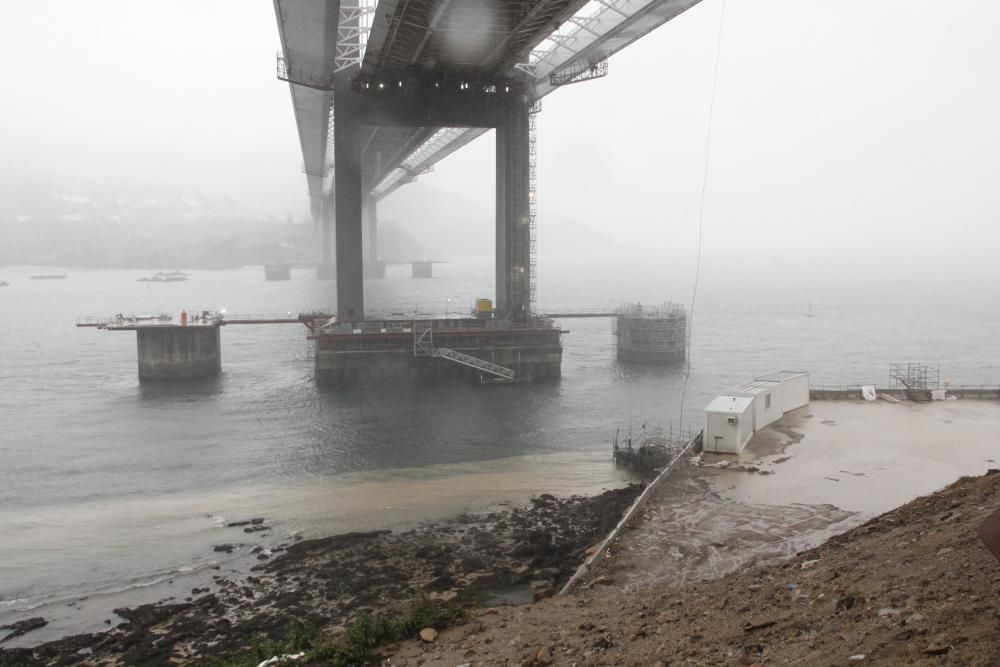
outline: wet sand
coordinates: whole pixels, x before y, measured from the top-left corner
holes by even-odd
[[[712,489],[729,499],[753,504],[786,504],[790,503],[829,504],[870,517],[889,510],[917,497],[940,489],[964,475],[978,475],[995,466],[1000,457],[997,435],[1000,431],[1000,402],[968,399],[916,404],[887,402],[819,401],[788,414],[773,426],[756,434],[740,458],[745,462],[774,472],[774,476],[749,475],[724,470],[710,480]]]

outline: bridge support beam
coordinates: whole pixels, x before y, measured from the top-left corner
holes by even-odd
[[[371,193],[365,195],[363,203],[364,237],[364,254],[365,278],[385,278],[385,266],[379,258],[378,249],[378,233],[377,198]]]
[[[363,270],[362,179],[362,151],[360,113],[360,95],[350,89],[350,80],[353,70],[344,70],[336,75],[334,83],[334,180],[336,223],[337,318],[339,322],[358,322],[364,319]]]
[[[516,98],[507,102],[499,115],[496,132],[496,310],[501,317],[508,317],[517,322],[524,322],[530,314],[530,290],[532,265],[530,259],[529,162],[529,106],[524,98]]]

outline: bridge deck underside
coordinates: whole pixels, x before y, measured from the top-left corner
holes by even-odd
[[[363,148],[363,163],[365,171],[365,183],[372,187],[393,170],[399,167],[407,157],[411,154],[433,134],[436,128],[390,127],[365,128],[367,135]]]
[[[587,0],[507,0],[503,2],[488,0],[399,0],[379,5],[395,5],[391,14],[380,13],[376,16],[362,69],[368,74],[376,77],[396,75],[417,68],[423,70],[446,68],[483,75],[499,75],[527,55],[529,51],[582,6]]]
[[[502,75],[516,63],[526,60],[529,52],[564,21],[586,4],[586,0],[514,0],[502,2],[483,0],[398,0],[380,3],[373,25],[362,69],[369,77],[390,79],[408,74],[446,69],[474,78],[484,78]],[[373,128],[363,155],[368,175],[367,182],[374,185],[402,163],[439,128],[381,128]]]

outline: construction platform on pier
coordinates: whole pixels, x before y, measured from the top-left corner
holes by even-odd
[[[250,315],[226,316],[225,312],[202,311],[189,314],[184,310],[177,321],[170,313],[151,315],[130,315],[120,314],[110,317],[86,317],[78,319],[76,326],[82,328],[93,328],[108,331],[135,331],[137,342],[138,375],[141,382],[201,380],[218,376],[221,371],[221,327],[227,325],[304,324],[310,333],[315,333],[319,326],[333,319],[331,315],[320,313],[302,313],[297,316],[265,315]]]
[[[561,337],[564,332],[550,318],[533,317],[521,324],[506,320],[477,318],[392,319],[369,320],[353,324],[335,323],[318,327],[312,337],[315,341],[315,376],[318,383],[336,386],[374,383],[404,379],[424,380],[459,379],[482,383],[536,382],[557,378],[561,375],[562,350]]]

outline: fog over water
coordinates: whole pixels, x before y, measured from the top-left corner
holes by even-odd
[[[137,382],[134,335],[73,328],[77,316],[225,308],[233,314],[333,310],[336,285],[297,268],[290,282],[265,282],[259,266],[277,248],[315,251],[288,87],[273,77],[278,38],[271,2],[213,1],[0,3],[0,92],[0,258],[0,384],[0,522],[9,533],[0,548],[0,621],[41,612],[54,623],[31,639],[100,628],[109,608],[166,594],[149,583],[173,581],[181,592],[212,566],[243,567],[211,550],[234,537],[219,526],[224,520],[266,516],[275,530],[248,545],[356,529],[403,526],[524,500],[533,493],[591,493],[629,480],[611,465],[608,442],[616,429],[641,424],[695,424],[713,394],[778,368],[809,370],[816,385],[887,381],[890,361],[939,362],[943,379],[969,384],[1000,382],[994,339],[1000,327],[1000,161],[996,3],[731,1],[726,10],[705,210],[701,278],[694,311],[687,410],[679,412],[684,367],[641,369],[617,364],[608,320],[565,321],[563,378],[557,383],[513,387],[417,386],[326,392],[314,383],[312,351],[301,326],[224,328],[222,378],[196,386],[150,387]],[[721,3],[707,0],[611,60],[608,78],[568,87],[546,98],[538,122],[539,306],[554,308],[613,307],[624,301],[689,303],[692,297],[712,73]],[[393,252],[442,258],[433,280],[413,281],[397,266],[384,280],[365,282],[367,303],[377,308],[463,311],[493,291],[494,148],[491,132],[379,204]],[[187,283],[148,285],[135,280],[163,266],[198,266]],[[31,273],[68,273],[63,281],[30,281]],[[48,237],[64,258],[42,261]],[[66,602],[89,596],[92,602],[67,610]],[[96,262],[93,248],[119,253]]]
[[[901,271],[917,270],[938,259],[958,264],[972,248],[996,251],[1000,138],[1000,99],[992,83],[1000,78],[992,27],[1000,21],[1000,6],[983,0],[949,4],[893,0],[862,4],[776,0],[762,3],[729,2],[723,32],[705,232],[705,255],[764,251],[848,260],[863,246],[866,258]],[[274,54],[279,44],[272,3],[225,0],[150,4],[116,0],[85,3],[47,0],[0,5],[0,57],[14,64],[0,78],[6,105],[0,117],[0,217],[19,214],[8,205],[19,192],[94,178],[121,184],[141,183],[212,196],[228,196],[248,209],[305,217],[308,211],[299,147],[287,86],[274,78]],[[608,78],[566,87],[547,97],[539,121],[539,231],[541,252],[660,252],[693,254],[720,1],[706,0],[611,59]],[[382,203],[382,218],[412,227],[418,239],[459,224],[470,237],[464,254],[492,252],[493,185],[492,132]]]

